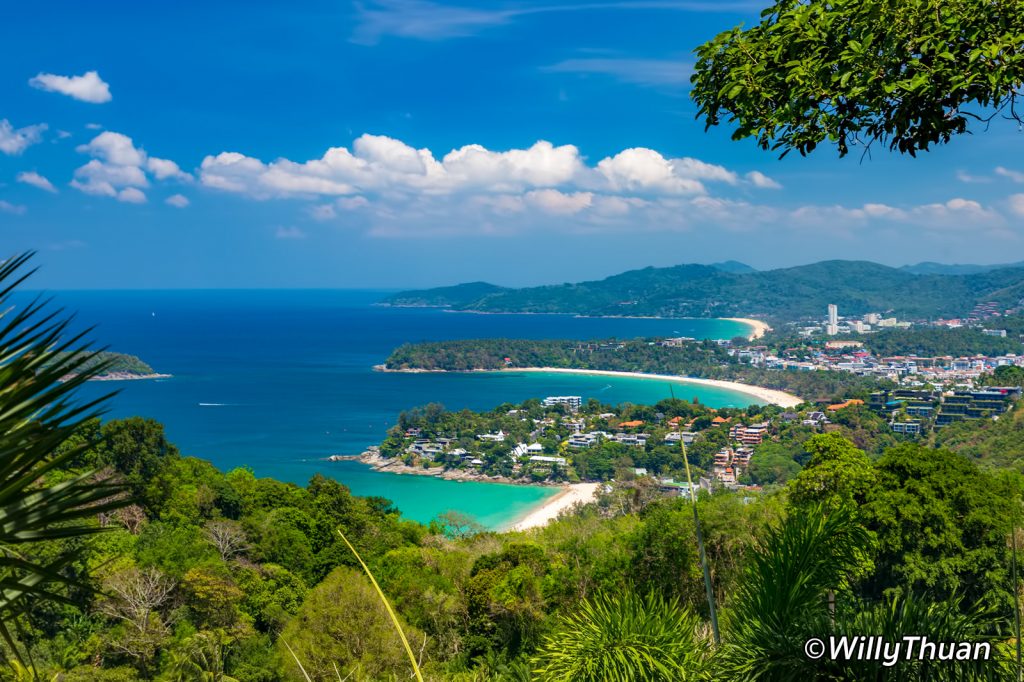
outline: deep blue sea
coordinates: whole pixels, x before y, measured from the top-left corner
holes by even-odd
[[[223,470],[246,465],[260,475],[303,484],[317,471],[339,479],[356,494],[388,496],[408,517],[424,522],[449,509],[465,511],[492,528],[505,524],[551,493],[550,489],[480,483],[462,483],[378,473],[356,462],[325,462],[329,454],[356,454],[379,441],[401,410],[436,401],[451,409],[484,409],[529,398],[568,394],[595,397],[607,403],[657,401],[670,395],[663,382],[603,377],[515,373],[437,374],[397,374],[372,371],[398,344],[417,341],[489,337],[546,338],[630,338],[655,335],[727,338],[746,333],[743,323],[720,320],[595,319],[556,315],[483,315],[375,306],[385,292],[320,290],[214,291],[72,291],[54,293],[57,304],[77,313],[77,325],[96,325],[91,338],[113,350],[136,355],[172,379],[90,383],[84,391],[91,395],[119,388],[110,405],[110,417],[140,415],[158,419],[184,454],[207,459]],[[714,406],[750,404],[750,397],[715,388],[675,386],[676,395]]]

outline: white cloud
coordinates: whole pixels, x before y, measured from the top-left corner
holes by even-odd
[[[41,73],[29,80],[29,84],[35,88],[50,92],[55,92],[66,95],[78,100],[91,103],[105,103],[112,99],[108,84],[101,79],[96,71],[89,71],[80,76],[64,76],[53,74]]]
[[[112,164],[141,167],[147,157],[142,150],[135,147],[131,138],[120,133],[105,131],[94,138],[87,144],[79,145],[75,150],[81,153],[87,153]]]
[[[306,238],[307,234],[297,227],[291,226],[293,227],[280,227],[276,230],[275,237],[278,239],[282,239],[293,240]]]
[[[737,174],[719,165],[707,163],[691,157],[685,157],[669,161],[673,171],[679,177],[705,181],[718,181],[733,185],[738,182]]]
[[[146,161],[146,169],[158,180],[162,180],[170,178],[186,181],[191,180],[192,176],[187,173],[183,172],[175,162],[169,160],[153,157],[149,157]]]
[[[19,155],[28,147],[41,141],[43,133],[47,128],[47,124],[37,124],[17,129],[6,119],[0,119],[0,152],[9,155]]]
[[[150,185],[148,173],[158,180],[174,179],[191,180],[191,176],[181,170],[175,162],[155,157],[149,157],[144,150],[135,146],[131,137],[112,131],[104,131],[85,144],[79,145],[76,150],[95,158],[75,170],[71,185],[84,193],[115,198],[125,203],[144,203],[147,197],[141,190]]]
[[[0,212],[8,213],[16,215],[21,215],[25,214],[27,210],[25,206],[13,204],[5,200],[0,200]]]
[[[569,215],[577,213],[591,206],[594,195],[589,192],[578,192],[571,194],[566,194],[553,189],[544,189],[540,190],[534,190],[525,194],[524,198],[527,203],[547,213],[557,215]]]
[[[190,205],[190,202],[188,198],[181,194],[175,194],[165,199],[165,203],[177,208],[184,208]]]
[[[953,228],[969,231],[980,226],[997,224],[1003,220],[995,211],[985,208],[977,201],[960,198],[954,198],[942,203],[934,203],[915,207],[911,212],[915,222],[923,227],[935,229]]]
[[[116,199],[121,202],[128,203],[134,203],[138,204],[147,202],[146,195],[139,189],[133,187],[129,187],[119,191],[116,196]]]
[[[954,198],[944,202],[898,207],[877,203],[867,203],[860,207],[847,207],[839,205],[826,206],[816,205],[804,206],[792,211],[789,215],[796,223],[819,228],[845,227],[853,225],[864,225],[877,221],[911,224],[926,230],[939,231],[961,230],[965,232],[982,228],[995,229],[1004,224],[1005,220],[997,211],[986,207],[976,201],[962,198]]]
[[[671,162],[656,151],[645,148],[633,148],[622,151],[613,157],[605,158],[597,164],[596,171],[605,178],[613,191],[662,192],[673,194],[699,194],[705,191],[701,182],[689,177],[680,177]]]
[[[758,188],[765,189],[782,189],[782,185],[768,176],[758,171],[750,171],[745,176],[746,180]]]
[[[117,197],[119,188],[130,187],[143,188],[148,187],[149,183],[142,169],[136,166],[105,163],[97,159],[93,159],[86,164],[76,169],[71,185],[77,189],[88,194],[102,196]]]
[[[1024,172],[1017,171],[1005,168],[1005,167],[1000,166],[995,168],[994,172],[998,175],[1005,177],[1017,183],[1024,183]]]
[[[56,193],[57,189],[53,185],[50,180],[36,172],[32,171],[19,172],[16,177],[16,181],[30,185],[51,193]]]
[[[288,196],[340,196],[356,194],[362,191],[446,193],[480,187],[489,191],[518,191],[567,183],[585,171],[578,149],[570,145],[556,147],[545,141],[538,142],[529,148],[495,152],[478,145],[468,145],[452,151],[438,162],[429,149],[415,149],[398,140],[382,136],[364,135],[354,141],[352,152],[342,146],[328,149],[321,158],[301,163],[280,158],[268,164],[236,152],[223,152],[215,156],[206,156],[201,165],[200,180],[204,185],[225,191],[244,193],[260,199]]]

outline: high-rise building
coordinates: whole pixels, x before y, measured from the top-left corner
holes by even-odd
[[[826,329],[826,334],[832,336],[838,334],[838,309],[836,304],[828,304],[828,321]]]

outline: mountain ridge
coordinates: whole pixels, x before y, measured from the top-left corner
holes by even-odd
[[[482,312],[559,313],[602,316],[755,317],[787,320],[824,317],[827,304],[838,304],[841,315],[862,315],[868,312],[884,312],[911,319],[965,316],[976,304],[993,302],[1002,308],[1018,307],[1024,299],[1024,268],[1017,265],[962,274],[920,274],[867,261],[830,260],[773,270],[732,272],[713,265],[687,264],[631,270],[598,280],[514,289],[481,282],[429,289],[400,292],[381,301],[387,305],[441,307],[456,310]]]

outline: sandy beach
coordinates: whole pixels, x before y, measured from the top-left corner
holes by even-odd
[[[569,509],[577,503],[586,503],[592,501],[600,485],[599,483],[579,483],[566,486],[561,490],[507,529],[513,531],[520,531],[532,528],[545,526],[550,521],[556,519],[561,512]]]
[[[750,325],[753,329],[748,339],[752,341],[763,337],[771,328],[768,324],[760,320],[749,318],[720,318],[723,319],[739,322]]]
[[[543,372],[614,376],[667,381],[712,386],[747,394],[765,402],[779,405],[783,407],[793,407],[805,401],[799,397],[782,391],[729,381],[683,377],[674,375],[649,374],[634,372],[557,368],[510,368],[502,371],[519,372]]]

